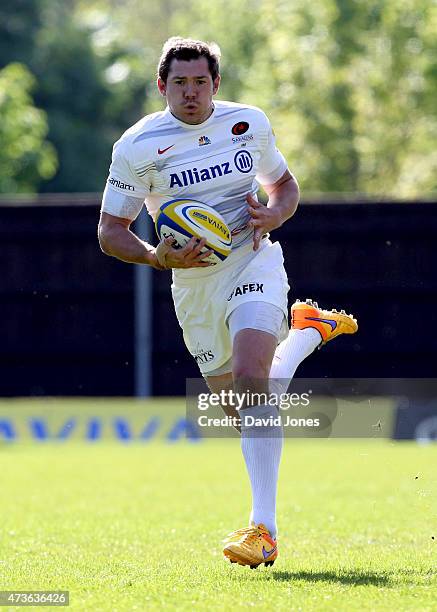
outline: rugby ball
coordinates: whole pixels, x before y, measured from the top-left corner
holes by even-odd
[[[213,250],[212,254],[204,260],[213,264],[217,264],[226,259],[232,250],[232,239],[230,230],[222,216],[210,206],[201,202],[190,199],[175,199],[161,205],[155,223],[156,232],[160,240],[170,237],[174,238],[173,248],[182,248],[193,236],[206,239],[207,243],[202,252]]]

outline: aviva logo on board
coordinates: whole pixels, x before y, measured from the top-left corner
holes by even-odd
[[[122,403],[109,400],[105,410],[102,400],[94,402],[89,400],[79,401],[51,399],[47,401],[32,400],[0,401],[0,444],[5,441],[10,443],[24,441],[49,442],[88,441],[93,443],[112,440],[124,443],[134,442],[145,443],[158,439],[170,442],[185,440],[196,442],[202,438],[200,431],[194,422],[185,416],[185,403],[177,402],[177,406],[171,409],[168,400],[162,403],[162,410],[159,406],[161,400],[149,402],[122,400]]]

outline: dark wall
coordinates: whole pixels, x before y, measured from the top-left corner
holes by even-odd
[[[111,258],[104,257],[99,249],[96,236],[99,208],[94,198],[93,203],[75,206],[60,205],[0,207],[0,232],[2,247],[0,258],[1,282],[0,286],[1,302],[0,395],[130,395],[133,388],[133,362],[132,347],[133,325],[133,277],[131,268]]]
[[[437,301],[437,206],[433,204],[386,204],[355,204],[304,206],[289,225],[278,233],[278,239],[283,240],[287,269],[293,285],[292,298],[311,296],[324,306],[341,308],[353,313],[359,319],[359,332],[354,336],[342,338],[327,346],[305,362],[299,372],[301,376],[408,377],[432,377],[436,375],[435,358],[437,339],[429,332],[437,317],[432,305]]]
[[[134,387],[133,339],[134,325],[134,267],[102,255],[96,240],[98,201],[89,199],[73,207],[60,203],[0,206],[0,230],[2,249],[0,257],[1,295],[0,395],[132,395]],[[357,335],[336,340],[307,359],[298,370],[299,376],[372,377],[434,377],[437,345],[435,334],[437,291],[437,203],[350,203],[301,205],[295,217],[272,236],[281,241],[291,286],[290,301],[311,297],[324,307],[344,308],[358,317],[360,328]],[[153,272],[153,374],[155,395],[184,394],[186,376],[198,376],[197,367],[185,349],[173,309],[170,294],[170,273]]]

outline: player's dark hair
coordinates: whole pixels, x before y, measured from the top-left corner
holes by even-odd
[[[208,43],[188,38],[176,37],[170,37],[164,44],[161,56],[158,65],[158,75],[166,84],[171,64],[173,59],[188,61],[204,57],[207,59],[210,73],[213,80],[219,75],[220,47],[214,42]]]

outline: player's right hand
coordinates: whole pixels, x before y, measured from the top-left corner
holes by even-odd
[[[162,269],[181,268],[206,267],[213,265],[209,262],[203,261],[214,252],[211,250],[201,253],[206,244],[206,238],[199,239],[193,236],[190,240],[184,247],[177,249],[172,247],[175,241],[173,237],[168,237],[159,243],[155,250],[155,254],[158,262]]]

